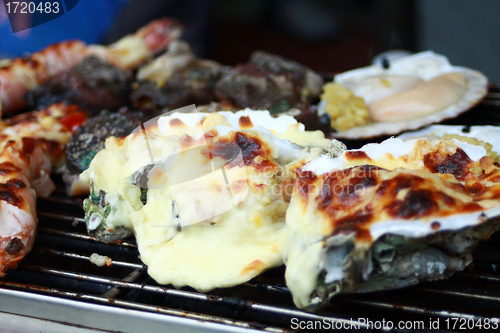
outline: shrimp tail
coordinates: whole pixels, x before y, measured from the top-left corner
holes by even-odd
[[[163,18],[154,21],[143,27],[137,31],[136,35],[140,36],[145,42],[146,46],[150,53],[154,54],[159,52],[165,49],[169,44],[173,40],[178,39],[181,35],[184,29],[183,24],[176,20],[167,18]]]

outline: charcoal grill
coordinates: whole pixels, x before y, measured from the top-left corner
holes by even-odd
[[[12,319],[6,324],[27,325],[32,320],[42,323],[47,332],[55,332],[54,325],[63,325],[65,332],[82,332],[86,329],[99,332],[190,332],[229,331],[236,332],[259,331],[277,332],[292,331],[298,320],[335,323],[369,330],[378,328],[375,321],[392,321],[396,330],[401,323],[425,330],[438,320],[440,330],[459,330],[461,322],[467,325],[480,320],[500,318],[500,235],[496,234],[487,242],[481,243],[473,254],[474,264],[465,271],[457,273],[450,279],[425,283],[409,288],[364,294],[343,295],[334,299],[331,305],[319,314],[306,313],[295,307],[284,281],[284,268],[273,269],[245,284],[230,289],[217,289],[204,295],[188,288],[178,289],[156,284],[149,276],[139,258],[136,244],[131,240],[117,244],[103,244],[87,235],[80,200],[66,197],[60,182],[57,191],[51,197],[38,199],[39,228],[34,248],[16,270],[9,271],[6,277],[0,280],[0,318]],[[480,105],[462,116],[446,123],[453,124],[500,124],[500,84],[491,84],[488,96]],[[88,260],[92,252],[112,258],[112,266],[97,267]]]

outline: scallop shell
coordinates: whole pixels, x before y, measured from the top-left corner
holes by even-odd
[[[381,75],[411,75],[418,76],[425,80],[429,80],[440,75],[451,72],[459,72],[467,79],[468,85],[467,90],[463,96],[458,100],[444,109],[423,117],[391,122],[377,122],[364,126],[356,127],[342,132],[332,133],[333,137],[338,138],[355,139],[376,137],[377,136],[398,134],[404,131],[417,129],[427,125],[440,122],[446,119],[453,118],[468,110],[477,104],[483,99],[487,92],[488,79],[481,72],[464,67],[452,66],[444,56],[436,54],[431,51],[427,51],[398,59],[394,61],[389,69],[385,69],[379,65],[375,65],[346,72],[335,76],[334,81],[344,85],[369,77],[375,77]],[[319,104],[320,112],[324,107],[324,101]]]

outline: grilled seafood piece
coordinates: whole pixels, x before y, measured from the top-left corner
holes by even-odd
[[[178,39],[181,35],[184,29],[183,25],[179,21],[169,18],[162,18],[151,22],[138,30],[135,34],[128,35],[115,42],[108,46],[96,45],[89,45],[86,51],[86,55],[95,55],[120,68],[129,69],[134,69],[149,60],[154,55],[165,49],[171,41]]]
[[[325,84],[322,99],[318,106],[318,113],[330,117],[331,126],[338,132],[332,133],[333,137],[350,139],[369,138],[384,135],[398,134],[406,130],[412,130],[448,119],[456,117],[476,105],[486,96],[488,80],[483,74],[473,69],[451,65],[446,57],[427,51],[396,59],[392,63],[376,64],[368,67],[356,69],[336,75],[333,83]]]
[[[220,80],[216,84],[215,93],[220,100],[228,99],[241,106],[256,109],[265,109],[275,113],[283,112],[295,107],[301,108],[310,105],[312,101],[319,97],[324,80],[316,73],[308,68],[293,61],[261,51],[257,51],[252,54],[248,63],[236,66]]]
[[[69,141],[71,134],[86,118],[85,114],[77,107],[58,104],[38,112],[32,112],[11,118],[3,123],[0,135],[0,276],[7,270],[17,267],[17,262],[23,258],[30,251],[33,244],[38,220],[36,214],[36,196],[48,196],[56,188],[49,176],[52,169],[64,163],[64,145]]]
[[[132,35],[126,36],[109,46],[95,45],[86,46],[85,42],[77,41],[68,41],[52,45],[39,52],[34,53],[25,59],[21,58],[14,59],[0,69],[0,99],[3,113],[9,114],[25,106],[28,102],[23,98],[27,92],[35,89],[45,82],[51,77],[67,71],[80,62],[87,56],[95,56],[104,60],[119,68],[126,69],[134,69],[165,48],[171,40],[178,38],[182,32],[182,26],[176,20],[168,19],[161,19],[152,22]]]
[[[214,90],[215,84],[229,68],[211,60],[198,59],[193,53],[189,45],[183,41],[175,41],[170,44],[167,52],[139,70],[137,76],[137,81],[130,97],[135,107],[144,110],[161,110],[166,108],[170,110],[192,104],[200,105],[209,103],[216,100]]]
[[[282,166],[310,153],[307,149],[274,136],[271,131],[258,126],[243,130],[213,123],[237,121],[243,118],[249,128],[251,117],[227,118],[219,114],[210,114],[194,126],[196,114],[174,114],[144,125],[126,138],[116,139],[112,137],[106,141],[106,148],[98,153],[81,177],[91,185],[91,195],[84,203],[87,226],[91,232],[98,231],[101,238],[113,236],[105,231],[119,228],[126,227],[134,231],[142,261],[148,266],[148,272],[157,282],[181,287],[187,285],[204,292],[219,287],[230,287],[248,280],[265,270],[282,264],[281,251],[285,234],[284,219],[287,204],[281,176]],[[276,119],[275,129],[280,123],[280,119]]]
[[[85,57],[86,47],[85,43],[78,41],[67,41],[57,44],[51,45],[39,52],[33,53],[27,58],[17,58],[11,61],[5,66],[0,68],[0,110],[7,115],[25,106],[28,102],[24,99],[24,95],[30,90],[34,89],[51,77],[67,70],[81,61]]]
[[[60,102],[64,102],[78,105],[93,114],[97,114],[103,110],[115,110],[122,106],[129,104],[128,97],[132,80],[132,75],[131,71],[117,67],[100,58],[93,56],[87,56],[79,63],[67,71],[52,77],[46,82],[36,89],[28,92],[27,97],[30,107],[38,109]]]
[[[113,136],[119,138],[129,134],[141,124],[140,120],[143,115],[140,113],[127,112],[123,113],[113,113],[106,111],[102,111],[99,115],[89,118],[85,124],[79,127],[66,146],[66,167],[63,174],[63,179],[67,186],[67,192],[69,196],[89,195],[89,185],[82,182],[78,176],[87,169],[91,161],[98,152],[104,148],[104,143],[107,138]]]
[[[287,266],[285,277],[297,307],[313,311],[325,306],[332,297],[340,293],[365,292],[405,287],[427,280],[443,279],[464,268],[472,262],[471,252],[480,240],[486,240],[500,226],[500,168],[484,147],[456,139],[438,140],[421,139],[405,141],[390,138],[380,144],[369,144],[358,150],[347,151],[337,158],[318,157],[309,162],[290,165],[288,170],[296,181],[286,219],[290,234],[285,246],[284,261]]]
[[[137,186],[131,188],[123,182],[135,173],[144,174],[146,166],[152,163],[148,150],[145,146],[141,146],[133,151],[138,156],[130,156],[128,139],[111,137],[106,140],[106,148],[98,153],[90,164],[90,168],[79,177],[85,182],[90,185],[91,193],[84,206],[86,223],[90,234],[104,242],[110,242],[118,240],[132,234],[132,226],[129,216],[131,207],[136,207],[137,202],[132,205],[124,204],[124,198],[130,197],[129,188],[134,194],[136,190],[142,191],[142,200],[146,199],[146,192]],[[152,139],[148,141],[150,146],[153,139],[164,138],[164,145],[158,147],[164,154],[175,149],[177,143],[184,134],[193,137],[221,125],[240,130],[248,130],[257,126],[261,126],[271,130],[277,137],[305,147],[319,148],[320,151],[334,151],[332,141],[324,138],[322,131],[308,132],[304,130],[304,125],[297,122],[293,117],[284,115],[274,118],[266,111],[256,111],[247,109],[239,112],[193,113],[175,112],[169,115],[159,117],[145,123],[144,125]],[[187,111],[189,107],[181,109]],[[156,132],[161,128],[161,133]]]

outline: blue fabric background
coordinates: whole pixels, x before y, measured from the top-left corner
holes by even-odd
[[[80,0],[76,6],[65,14],[51,21],[26,31],[14,34],[7,19],[3,0],[0,0],[0,58],[7,57],[21,56],[26,53],[37,51],[45,47],[50,44],[70,39],[81,39],[88,43],[99,43],[110,27],[119,11],[125,4],[128,0]]]

